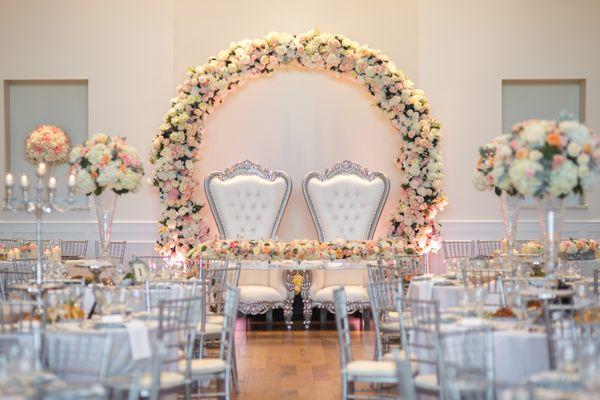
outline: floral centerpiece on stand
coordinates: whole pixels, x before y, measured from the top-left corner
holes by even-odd
[[[480,191],[492,191],[499,196],[500,204],[500,209],[503,219],[505,237],[502,243],[502,248],[501,253],[511,256],[514,252],[515,248],[516,233],[521,196],[513,185],[509,178],[505,176],[504,171],[507,163],[511,160],[512,150],[508,145],[512,135],[500,135],[493,139],[491,143],[487,144],[479,148],[479,157],[473,177],[473,183],[476,189]]]
[[[71,152],[70,161],[76,181],[76,190],[80,193],[94,196],[100,231],[101,253],[102,260],[109,260],[108,251],[112,222],[116,205],[116,197],[131,192],[137,192],[141,187],[144,174],[144,169],[137,150],[126,143],[125,139],[120,137],[111,137],[101,133],[95,135],[81,145],[75,146]]]
[[[63,130],[56,126],[52,125],[40,125],[28,135],[25,141],[25,158],[31,163],[36,165],[43,162],[49,165],[65,163],[68,159],[71,148],[71,143],[69,137]]]
[[[516,124],[512,129],[508,143],[498,148],[497,153],[505,157],[496,157],[493,174],[495,182],[509,182],[521,196],[533,196],[537,201],[544,238],[544,257],[547,271],[554,271],[558,263],[560,228],[564,211],[566,197],[572,194],[582,194],[587,190],[594,188],[600,183],[600,136],[591,133],[587,127],[567,116],[561,115],[559,121],[533,119]]]

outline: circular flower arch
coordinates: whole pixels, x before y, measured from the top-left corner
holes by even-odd
[[[323,70],[353,79],[365,87],[376,100],[376,106],[382,110],[403,140],[395,161],[401,171],[400,200],[395,210],[389,217],[390,226],[389,235],[402,243],[419,251],[427,251],[438,246],[440,229],[436,219],[437,213],[446,205],[446,198],[442,192],[442,161],[439,148],[441,134],[439,122],[429,115],[430,106],[422,90],[414,88],[413,83],[381,52],[367,47],[338,34],[322,33],[314,30],[303,34],[270,33],[262,39],[237,41],[200,67],[189,69],[187,80],[177,88],[177,96],[171,99],[171,107],[164,117],[159,133],[155,136],[150,160],[155,166],[154,186],[158,188],[164,209],[158,245],[163,252],[185,253],[198,242],[207,238],[208,227],[199,214],[204,205],[193,197],[198,184],[193,176],[205,129],[205,121],[226,96],[248,80],[262,76],[291,65]]]

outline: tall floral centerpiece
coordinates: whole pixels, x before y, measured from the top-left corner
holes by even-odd
[[[78,192],[94,198],[100,233],[100,244],[101,260],[109,261],[109,247],[113,217],[115,212],[117,196],[132,192],[136,192],[141,188],[144,170],[137,151],[126,143],[125,139],[120,137],[112,137],[99,133],[80,145],[74,147],[70,155],[70,163],[76,178],[76,188]]]
[[[544,257],[547,273],[554,274],[558,264],[561,225],[567,196],[574,193],[581,195],[587,190],[594,188],[600,183],[600,136],[591,133],[587,127],[569,117],[562,117],[557,121],[532,119],[517,124],[512,128],[510,146],[514,150],[515,158],[507,173],[512,183],[519,193],[525,196],[532,196],[537,200],[541,226],[544,234]]]
[[[513,152],[509,144],[511,135],[503,135],[494,138],[492,142],[479,148],[479,157],[473,177],[473,183],[476,189],[480,191],[493,191],[499,197],[500,209],[503,220],[506,250],[507,255],[511,257],[514,252],[517,226],[521,196],[512,184],[509,178],[502,171],[506,170],[506,165],[511,159]]]
[[[24,150],[25,158],[34,165],[41,163],[45,163],[48,169],[52,166],[64,163],[68,161],[71,144],[70,139],[66,133],[58,127],[53,125],[40,125],[26,137]],[[49,172],[47,175],[50,176]]]

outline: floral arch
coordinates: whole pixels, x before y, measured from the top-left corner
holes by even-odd
[[[302,34],[270,33],[262,39],[237,41],[200,67],[190,68],[185,82],[177,88],[177,96],[171,99],[171,107],[164,117],[159,133],[155,136],[150,160],[155,166],[154,186],[158,188],[164,209],[158,245],[162,251],[184,253],[208,235],[208,228],[199,215],[204,204],[194,199],[194,191],[200,185],[192,178],[205,131],[205,121],[226,96],[248,80],[270,74],[274,71],[293,64],[346,76],[362,84],[376,100],[376,104],[385,114],[403,140],[395,161],[402,172],[400,185],[401,199],[389,219],[390,225],[389,234],[405,245],[421,251],[427,251],[438,246],[440,229],[435,216],[446,205],[446,198],[442,192],[442,161],[439,148],[440,123],[429,115],[430,106],[422,91],[413,87],[413,83],[381,52],[359,44],[341,35],[312,31]]]

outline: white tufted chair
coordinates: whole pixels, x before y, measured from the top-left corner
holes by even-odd
[[[303,181],[303,192],[316,228],[320,241],[332,241],[337,239],[354,240],[372,239],[378,221],[389,192],[389,179],[381,172],[368,170],[357,164],[350,161],[343,161],[322,172],[310,172]],[[310,274],[309,283],[311,287],[303,287],[304,317],[306,327],[310,324],[313,306],[333,312],[333,291],[336,287],[345,286],[348,312],[362,311],[370,306],[367,287],[368,278],[365,264],[353,269],[314,271]]]
[[[289,198],[292,186],[290,178],[284,172],[268,170],[256,163],[246,160],[230,167],[223,171],[210,173],[205,180],[205,190],[209,204],[221,237],[232,239],[261,239],[274,238]],[[287,324],[291,325],[293,295],[293,285],[285,280],[285,272],[278,270],[254,269],[247,263],[243,263],[239,278],[240,298],[240,311],[245,314],[262,314],[267,313],[268,321],[271,321],[273,308],[283,308]]]

